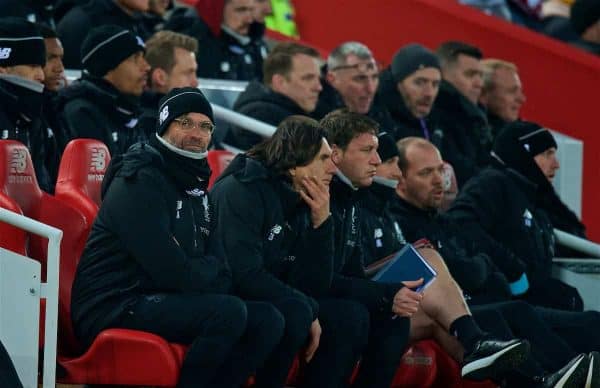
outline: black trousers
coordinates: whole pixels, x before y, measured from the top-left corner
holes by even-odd
[[[369,332],[369,312],[363,304],[351,300],[335,299],[320,299],[319,304],[319,320],[322,328],[322,332],[319,347],[313,358],[306,368],[301,386],[318,388],[325,387],[341,387],[348,386],[351,374],[368,342]]]
[[[14,366],[2,342],[0,342],[0,387],[22,388],[22,385],[20,381]]]
[[[191,344],[183,362],[178,387],[238,387],[263,364],[280,341],[284,330],[285,323],[282,314],[270,304],[259,302],[246,302],[234,296],[228,295],[196,294],[156,294],[141,297],[139,301],[129,309],[116,327],[128,328],[154,333],[172,342]]]
[[[533,306],[536,312],[550,328],[564,340],[577,353],[587,353],[593,351],[600,351],[600,312],[596,311],[590,311],[578,312],[559,310],[537,306]]]
[[[357,377],[352,387],[389,388],[397,370],[400,364],[402,357],[408,346],[410,326],[410,319],[392,315],[391,311],[384,313],[377,313],[371,312],[370,317],[370,327],[368,344],[363,354],[360,369]]]

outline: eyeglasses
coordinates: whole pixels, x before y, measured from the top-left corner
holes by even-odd
[[[179,123],[183,130],[189,131],[195,128],[199,129],[202,132],[206,134],[212,134],[215,128],[215,125],[207,121],[199,122],[197,123],[192,120],[188,118],[180,118],[172,120]]]

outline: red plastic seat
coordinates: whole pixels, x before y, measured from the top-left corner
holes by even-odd
[[[176,386],[182,357],[173,351],[174,344],[170,344],[159,336],[139,331],[112,329],[102,332],[87,351],[83,352],[73,332],[70,316],[71,288],[77,264],[86,240],[89,227],[85,216],[73,208],[42,191],[38,186],[27,147],[15,141],[4,140],[0,142],[0,169],[9,170],[0,172],[0,192],[14,200],[21,208],[25,215],[63,230],[63,237],[60,250],[59,311],[59,333],[58,359],[66,374],[59,382],[76,384],[146,385],[155,386]],[[47,254],[47,245],[43,239],[36,236],[30,236],[29,255],[40,261],[44,272]]]
[[[67,145],[61,159],[55,191],[56,198],[76,208],[86,217],[87,221],[91,223],[95,217],[101,202],[101,186],[103,178],[111,158],[109,150],[105,144],[95,139],[74,139]]]
[[[22,255],[26,255],[26,239],[27,233],[23,230],[2,222],[0,222],[0,247]],[[16,202],[4,194],[0,192],[0,207],[22,215],[22,211]],[[0,174],[6,173],[6,169],[0,169]],[[0,180],[4,180],[1,176]]]
[[[211,169],[211,175],[209,179],[209,183],[208,188],[210,189],[216,180],[229,164],[234,157],[235,156],[232,152],[224,150],[212,150],[208,152],[207,160],[209,165]]]

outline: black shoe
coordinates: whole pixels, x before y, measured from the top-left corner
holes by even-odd
[[[583,388],[588,372],[588,368],[589,362],[587,356],[582,353],[574,358],[565,366],[558,371],[545,377],[538,387],[543,388]]]
[[[464,357],[461,373],[463,378],[474,380],[483,380],[487,379],[498,380],[502,378],[504,373],[520,365],[528,356],[530,349],[529,343],[525,340],[514,339],[509,341],[483,340],[478,341],[473,351]]]
[[[586,377],[585,388],[600,388],[600,353],[595,351],[588,355],[589,366]]]

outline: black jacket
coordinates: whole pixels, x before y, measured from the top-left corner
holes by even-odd
[[[0,9],[2,9],[2,17],[15,16],[36,23],[42,23],[54,29],[55,27],[55,21],[53,16],[56,0],[0,0]]]
[[[331,209],[334,222],[335,238],[334,273],[331,292],[332,296],[356,300],[365,305],[371,312],[380,313],[391,312],[394,295],[404,286],[400,283],[389,284],[375,282],[366,278],[364,270],[364,263],[375,261],[367,258],[362,243],[360,223],[360,210],[357,204],[364,190],[356,190],[335,176],[330,185]]]
[[[116,5],[114,0],[92,0],[82,5],[75,6],[58,22],[57,31],[58,35],[63,45],[65,54],[63,61],[65,67],[69,69],[81,69],[81,47],[89,31],[95,26],[110,24],[116,25],[127,29],[144,40],[150,36],[150,32],[146,31],[141,14],[132,16],[126,13]]]
[[[275,92],[258,81],[252,81],[239,96],[236,101],[233,108],[235,111],[277,127],[281,121],[292,115],[308,115],[305,111],[292,100],[288,97],[280,93]],[[247,130],[233,126],[228,131],[225,142],[240,149],[245,150],[249,149],[256,144],[260,143],[264,138]]]
[[[216,228],[215,237],[223,245],[223,249],[230,262],[237,293],[248,299],[273,301],[288,297],[296,297],[307,301],[313,309],[313,317],[317,318],[318,304],[308,294],[318,298],[327,294],[331,283],[333,248],[333,224],[330,218],[317,229],[312,227],[309,210],[297,192],[293,190],[287,178],[276,176],[259,161],[240,154],[231,163],[219,178],[211,192],[215,205]]]
[[[43,121],[41,112],[43,101],[43,94],[28,91],[5,80],[0,80],[0,139],[7,139],[19,141],[27,147],[31,156],[39,186],[43,190],[49,193],[53,193],[60,156],[54,134]],[[19,94],[22,90],[28,96]],[[31,102],[28,97],[34,97]]]
[[[145,144],[138,144],[121,157],[113,158],[103,182],[103,202],[94,223],[75,276],[72,290],[71,309],[75,332],[82,341],[89,344],[100,331],[117,323],[120,316],[127,307],[144,295],[160,293],[228,293],[231,289],[231,275],[225,260],[212,255],[211,242],[214,227],[211,207],[206,193],[202,188],[192,191],[183,190],[172,177],[165,164],[164,153],[170,151]],[[208,181],[208,174],[203,178]]]
[[[166,24],[165,29],[187,34],[197,39],[199,43],[199,49],[197,55],[198,68],[197,73],[198,77],[208,78],[238,80],[262,80],[262,63],[268,52],[266,44],[263,39],[264,29],[260,32],[254,32],[256,28],[252,29],[247,41],[243,42],[225,30],[221,30],[218,36],[213,33],[205,21],[198,17],[195,9],[181,8],[175,10]]]
[[[375,180],[373,184],[369,187],[361,197],[358,202],[360,213],[360,226],[361,230],[362,244],[365,254],[365,266],[388,256],[401,249],[407,242],[404,234],[399,224],[393,217],[391,213],[391,206],[396,197],[396,193],[394,188],[388,186],[380,180]]]
[[[319,120],[329,113],[337,109],[344,108],[345,104],[341,96],[333,86],[328,83],[324,75],[327,71],[326,67],[323,67],[321,80],[322,90],[319,95],[319,97],[315,111],[310,115]],[[381,132],[395,133],[395,125],[389,113],[376,98],[372,104],[367,116],[379,123]]]
[[[446,263],[451,274],[463,290],[471,296],[486,295],[496,301],[510,299],[510,294],[506,277],[497,275],[499,268],[503,269],[511,280],[517,280],[525,270],[525,265],[508,250],[483,233],[476,235],[437,210],[425,210],[416,207],[398,196],[392,206],[392,217],[397,220],[409,241],[426,238],[434,245]],[[499,288],[497,283],[499,277],[505,279]]]
[[[67,133],[70,139],[77,138],[91,138],[99,140],[107,145],[113,157],[126,151],[129,146],[145,138],[136,127],[139,115],[138,97],[124,95],[108,82],[102,79],[89,77],[77,81],[59,93],[57,106],[61,114],[60,118],[63,130]]]
[[[443,136],[443,132],[429,116],[422,119],[417,119],[409,110],[397,89],[397,84],[392,75],[390,70],[386,69],[380,75],[380,80],[377,93],[377,98],[389,113],[394,123],[395,132],[393,134],[395,141],[407,137],[416,137],[427,138],[440,149]]]
[[[484,112],[477,106],[473,104],[448,82],[443,80],[431,114],[432,119],[443,130],[443,138],[441,152],[445,160],[453,166],[459,187],[478,172],[481,167],[489,164],[489,154],[492,142],[491,132]]]
[[[505,257],[505,260],[514,262],[509,266],[519,268],[518,260],[525,264],[525,270],[531,282],[550,277],[555,242],[551,224],[546,214],[536,206],[536,192],[537,186],[513,169],[493,166],[484,170],[463,187],[447,213],[467,230],[473,231],[479,228],[514,254]],[[516,280],[514,275],[504,270],[510,281]]]

